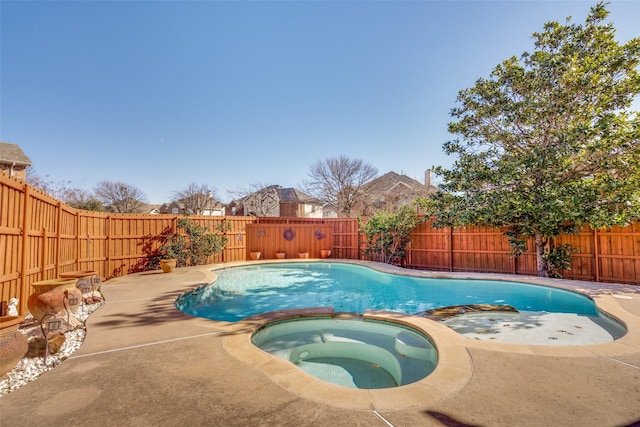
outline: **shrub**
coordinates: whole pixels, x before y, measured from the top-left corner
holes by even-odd
[[[363,254],[370,259],[393,264],[403,264],[406,253],[406,247],[410,241],[409,235],[417,225],[424,221],[425,219],[408,206],[403,206],[395,212],[379,211],[366,221],[360,221],[361,230],[366,238],[365,242],[366,248]]]
[[[574,248],[569,244],[565,244],[560,246],[551,246],[546,249],[542,256],[547,262],[550,277],[558,278],[562,278],[561,270],[571,270],[572,255],[580,250]]]
[[[159,249],[163,257],[177,260],[177,266],[200,265],[207,263],[208,258],[212,255],[220,253],[223,251],[228,239],[223,233],[231,228],[228,223],[223,222],[215,227],[214,232],[208,229],[192,222],[186,218],[178,220],[176,233],[168,237],[166,241]]]

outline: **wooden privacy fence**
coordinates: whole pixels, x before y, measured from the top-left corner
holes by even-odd
[[[450,271],[468,271],[531,275],[537,275],[537,266],[534,239],[527,240],[527,250],[518,257],[512,256],[511,249],[503,230],[489,227],[468,226],[460,229],[445,228],[441,229],[433,229],[430,222],[425,222],[416,227],[410,236],[411,240],[407,258],[407,266],[415,268]],[[616,227],[606,230],[593,230],[585,226],[577,235],[567,235],[554,239],[557,245],[568,243],[580,251],[574,254],[570,270],[563,271],[563,278],[605,282],[640,284],[640,222],[626,227]]]
[[[21,182],[0,172],[0,303],[15,297],[20,298],[20,313],[24,312],[34,282],[58,277],[62,273],[81,270],[92,270],[105,279],[148,269],[150,258],[168,235],[176,231],[178,215],[111,214],[77,210]],[[190,220],[212,230],[224,220],[230,227],[226,234],[228,242],[224,252],[209,259],[210,263],[241,261],[249,258],[249,251],[261,251],[265,259],[274,258],[276,251],[285,251],[289,259],[299,252],[308,252],[311,258],[319,257],[320,249],[331,249],[331,258],[348,259],[361,259],[362,239],[357,220],[352,218],[326,219],[232,217],[214,217],[192,216]],[[528,251],[514,259],[502,230],[483,227],[468,227],[461,229],[432,229],[429,223],[423,223],[413,231],[406,264],[408,267],[439,270],[491,272],[536,275],[536,259],[532,241],[528,241]],[[640,223],[635,223],[629,227],[598,231],[585,228],[577,235],[563,236],[557,243],[570,243],[579,249],[572,264],[572,270],[564,273],[566,278],[640,284]]]
[[[247,224],[247,252],[260,252],[262,257],[270,259],[276,258],[276,253],[284,253],[287,258],[296,258],[303,254],[311,258],[319,258],[322,250],[331,250],[333,245],[333,230],[331,226],[322,224],[296,224],[294,228],[291,224],[272,224],[258,223],[254,224]]]
[[[249,252],[260,251],[265,259],[275,258],[275,252],[286,252],[287,258],[296,257],[299,252],[308,252],[311,258],[320,257],[320,250],[327,249],[332,251],[331,257],[342,259],[360,259],[360,238],[358,221],[353,218],[324,219],[288,218],[260,217],[255,219],[255,224],[247,224],[247,260]]]

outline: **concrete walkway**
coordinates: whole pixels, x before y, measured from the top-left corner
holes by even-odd
[[[467,353],[472,369],[467,382],[455,393],[409,405],[400,410],[350,407],[348,400],[332,405],[296,392],[274,380],[266,370],[240,359],[226,348],[225,340],[237,339],[238,326],[188,316],[174,308],[173,303],[180,294],[214,280],[209,268],[181,268],[172,273],[149,272],[112,279],[101,286],[107,302],[87,320],[87,336],[81,348],[70,358],[32,383],[0,398],[0,427],[37,426],[266,426],[623,426],[640,421],[640,299],[639,288],[565,281],[564,286],[578,287],[591,293],[599,306],[627,323],[629,331],[621,340],[605,344],[569,347],[549,347],[481,342],[459,337],[452,342]],[[339,394],[342,388],[329,385],[326,392]]]

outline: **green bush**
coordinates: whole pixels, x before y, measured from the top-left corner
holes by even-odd
[[[391,264],[398,264],[402,265],[406,256],[406,248],[410,241],[409,235],[417,225],[424,221],[425,219],[408,206],[402,206],[396,212],[380,211],[376,212],[372,217],[365,221],[360,220],[361,231],[365,236],[365,242],[366,248],[363,254],[370,259]]]
[[[229,224],[224,222],[215,227],[214,231],[211,231],[206,228],[192,222],[186,218],[178,220],[177,227],[177,233],[168,237],[166,241],[159,249],[163,258],[176,259],[178,267],[192,265],[200,265],[205,264],[210,256],[216,254],[221,253],[229,240],[223,233],[231,228]]]
[[[551,246],[546,249],[542,256],[546,260],[550,277],[558,278],[562,278],[561,270],[571,270],[572,255],[579,251],[571,246],[570,244],[566,244],[559,246]]]

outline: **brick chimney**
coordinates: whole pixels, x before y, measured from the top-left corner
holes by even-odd
[[[425,172],[425,179],[424,184],[427,189],[430,189],[431,187],[431,169],[427,169]]]

